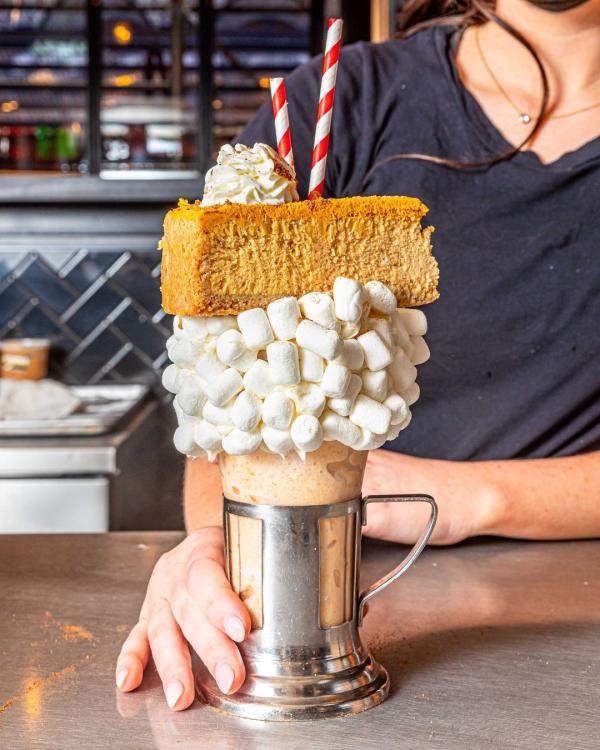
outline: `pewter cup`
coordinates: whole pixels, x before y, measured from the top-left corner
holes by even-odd
[[[382,702],[388,695],[390,682],[388,672],[372,656],[361,642],[359,634],[367,602],[405,573],[416,560],[428,542],[437,520],[437,505],[429,495],[378,495],[357,498],[343,502],[297,506],[252,505],[224,498],[224,525],[227,572],[233,587],[249,606],[253,625],[252,631],[240,647],[248,676],[239,691],[232,695],[223,695],[205,669],[197,673],[197,690],[209,704],[241,717],[266,720],[292,720],[321,718],[358,713]],[[431,510],[428,522],[416,544],[396,568],[361,593],[359,583],[361,528],[366,522],[367,505],[374,502],[420,502],[429,504]]]

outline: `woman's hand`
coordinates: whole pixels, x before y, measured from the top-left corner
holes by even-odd
[[[478,471],[478,465],[473,463],[454,462],[415,458],[390,451],[379,449],[369,453],[363,485],[363,495],[400,494],[428,494],[433,496],[439,508],[438,520],[431,539],[432,544],[448,545],[459,542],[470,536],[487,533],[487,521],[493,501],[493,494]],[[430,509],[422,503],[407,504],[389,502],[369,504],[367,508],[367,525],[362,529],[366,535],[388,541],[412,544],[417,540],[426,524]]]
[[[242,642],[251,629],[249,612],[231,588],[224,569],[223,529],[216,525],[193,532],[181,543],[159,559],[151,576],[139,620],[124,643],[117,661],[116,684],[124,693],[140,686],[144,670],[152,653],[169,708],[179,710],[187,708],[194,701],[194,686],[188,642],[212,674],[223,693],[229,694],[238,690],[245,678],[245,668],[235,641]]]

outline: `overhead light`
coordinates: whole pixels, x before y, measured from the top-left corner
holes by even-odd
[[[270,86],[270,79],[267,77],[261,77],[259,80],[259,86],[262,88],[268,89]]]
[[[121,21],[114,24],[112,32],[114,38],[117,43],[122,45],[126,45],[130,43],[132,38],[132,30],[130,25],[126,22]]]
[[[19,103],[15,100],[9,100],[1,103],[0,108],[4,113],[9,113],[14,111],[19,108]]]
[[[140,74],[136,72],[132,73],[117,75],[113,76],[111,80],[112,85],[119,87],[126,87],[131,86],[137,82],[140,78]]]
[[[218,99],[214,99],[212,102],[213,109],[218,110],[222,109],[223,105],[223,104],[222,100]]]
[[[57,79],[55,74],[52,70],[46,69],[39,69],[31,72],[27,77],[28,82],[35,84],[42,85],[51,85],[55,83]]]

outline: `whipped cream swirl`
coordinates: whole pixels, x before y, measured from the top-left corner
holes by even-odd
[[[206,175],[202,206],[212,206],[226,203],[247,204],[261,203],[271,205],[275,205],[299,200],[295,175],[293,168],[283,160],[275,150],[266,144],[255,144],[252,148],[239,144],[234,146],[226,145],[221,148],[217,160],[217,164],[208,171]]]

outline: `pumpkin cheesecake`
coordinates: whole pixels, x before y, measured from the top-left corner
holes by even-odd
[[[265,306],[273,300],[286,295],[300,296],[307,291],[331,291],[336,276],[353,278],[361,282],[377,279],[391,289],[401,307],[422,305],[437,300],[438,266],[432,254],[430,238],[433,228],[420,226],[428,208],[417,198],[375,196],[288,202],[277,205],[228,203],[207,206],[182,200],[166,217],[162,242],[162,287],[163,307],[167,313],[191,316],[207,316],[235,314],[247,309]]]

